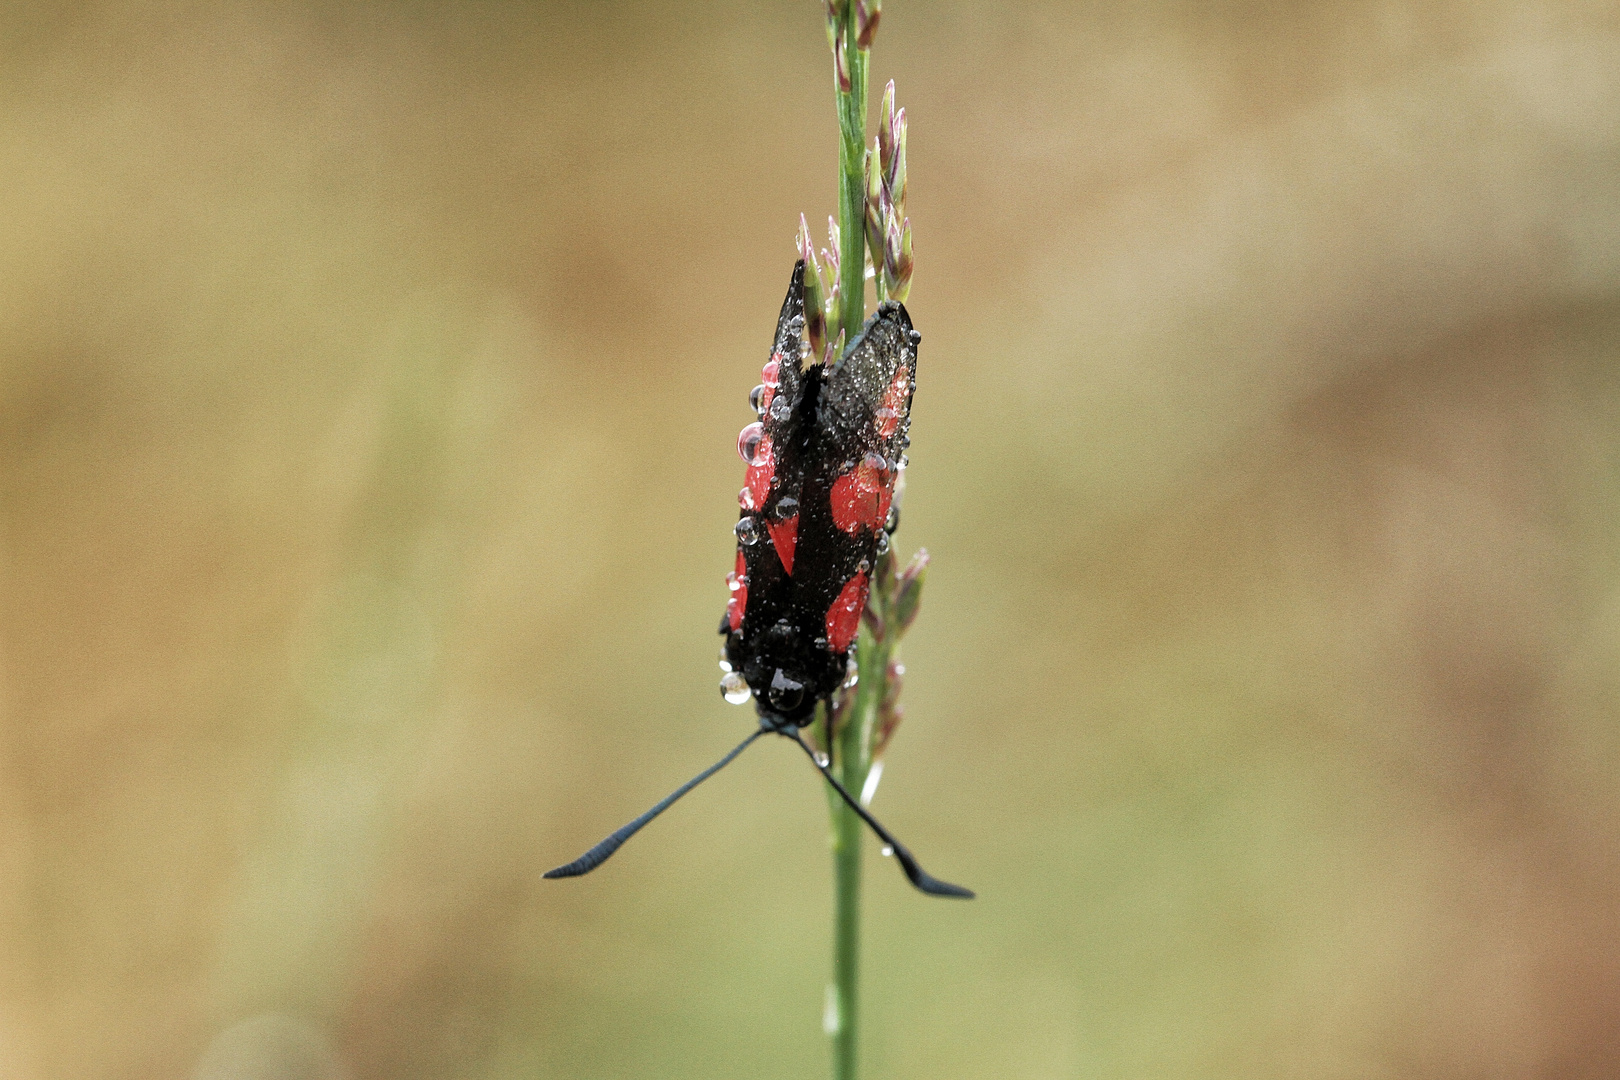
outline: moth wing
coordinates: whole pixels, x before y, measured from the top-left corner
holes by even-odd
[[[897,302],[885,302],[871,318],[844,357],[828,373],[819,406],[819,423],[824,436],[842,452],[845,459],[858,461],[868,453],[877,453],[890,462],[896,461],[906,445],[920,336],[915,332],[905,307]]]
[[[797,520],[787,523],[793,503],[782,506],[787,500],[796,500],[803,485],[803,428],[814,419],[804,417],[803,401],[812,376],[803,369],[809,350],[805,334],[804,303],[804,262],[796,262],[779,316],[770,356],[763,370],[762,433],[754,461],[749,465],[740,499],[739,532],[739,569],[746,578],[739,620],[728,629],[747,634],[787,616],[792,586],[790,573],[797,539]]]
[[[891,503],[908,432],[919,339],[903,306],[885,302],[869,320],[841,361],[824,375],[817,404],[814,437],[801,496],[804,507],[793,600],[795,624],[815,627],[823,649],[838,662],[831,669],[836,672],[857,630],[879,546],[879,537]]]

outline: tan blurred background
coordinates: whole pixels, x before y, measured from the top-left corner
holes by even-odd
[[[537,878],[727,749],[753,721],[718,698],[714,660],[741,465],[733,448],[791,264],[793,226],[833,211],[836,141],[819,4],[8,4],[0,35],[0,1080],[821,1077],[830,902],[824,797],[803,761],[781,744],[756,748],[587,880]],[[864,1057],[873,1078],[1597,1078],[1620,1073],[1620,15],[1609,2],[987,4],[889,0],[872,65],[907,105],[922,363],[902,548],[936,555],[923,616],[907,644],[909,707],[876,808],[936,872],[981,890],[973,905],[927,901],[870,853]]]

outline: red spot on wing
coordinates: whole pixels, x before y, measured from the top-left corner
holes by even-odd
[[[846,652],[858,631],[862,612],[866,604],[869,584],[867,573],[859,572],[846,583],[826,614],[826,630],[829,647],[834,652]]]
[[[797,535],[798,517],[796,514],[782,521],[768,523],[766,527],[787,575],[792,576]]]
[[[874,531],[886,520],[892,496],[892,472],[863,462],[834,482],[831,493],[831,509],[834,522],[839,529],[852,535],[863,529]]]
[[[731,593],[727,606],[728,625],[732,631],[738,630],[743,622],[747,600],[747,587],[746,564],[743,552],[738,549],[734,571],[728,575],[727,580]]]
[[[907,368],[903,366],[898,369],[886,392],[877,414],[877,428],[879,436],[885,439],[893,435],[898,428],[902,412],[905,406],[910,385],[910,378]]]

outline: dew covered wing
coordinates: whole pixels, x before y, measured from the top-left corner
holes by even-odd
[[[796,266],[779,318],[772,351],[750,400],[761,418],[740,433],[739,450],[748,466],[739,496],[738,555],[728,582],[732,592],[720,631],[727,636],[726,659],[750,686],[761,712],[799,723],[808,720],[816,700],[831,693],[844,678],[846,655],[864,608],[870,572],[877,555],[907,440],[918,338],[902,305],[886,304],[872,317],[844,358],[830,370],[810,363],[804,335],[803,263]]]
[[[919,339],[902,304],[883,304],[843,359],[825,376],[818,396],[814,452],[809,454],[802,496],[804,517],[795,567],[794,620],[819,625],[822,648],[842,657],[853,640],[866,599],[870,573],[887,535],[884,531],[907,445]]]

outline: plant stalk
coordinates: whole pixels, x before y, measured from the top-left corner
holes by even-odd
[[[833,981],[827,1019],[833,1080],[855,1080],[858,1076],[859,981],[863,826],[859,818],[829,788],[835,889]],[[858,48],[852,26],[843,37],[851,85],[850,92],[836,91],[840,133],[840,326],[846,346],[855,339],[865,319],[865,215],[866,183],[864,167],[869,53]],[[846,788],[857,795],[862,791],[870,765],[871,730],[881,703],[886,660],[869,671],[869,658],[878,650],[870,632],[863,624],[857,644],[857,660],[860,676],[856,698],[840,731],[835,733],[834,766]]]
[[[829,786],[835,880],[835,940],[832,994],[827,1025],[832,1043],[832,1080],[855,1080],[858,1075],[859,979],[863,823]],[[862,626],[856,648],[858,681],[854,698],[835,736],[833,769],[848,791],[860,795],[871,766],[871,748],[883,698],[892,645],[874,635],[869,626]]]
[[[842,329],[846,347],[859,332],[865,319],[865,222],[866,188],[864,161],[866,134],[868,67],[869,53],[857,48],[853,28],[844,37],[851,87],[849,92],[836,91],[840,131],[840,178],[839,221],[841,233],[840,254],[840,314],[838,327],[829,329],[829,338],[835,338],[837,329]]]
[[[858,1076],[859,981],[863,824],[829,787],[835,890],[833,978],[824,1025],[831,1038],[832,1080],[855,1080]],[[869,53],[857,47],[853,25],[848,25],[842,39],[851,85],[847,93],[835,87],[840,133],[839,214],[840,236],[840,307],[838,325],[827,329],[830,339],[841,329],[846,348],[860,331],[865,319],[866,184],[864,158],[865,153]],[[882,701],[887,659],[869,629],[863,624],[856,647],[860,678],[855,699],[841,727],[829,740],[833,768],[848,791],[861,793],[870,767],[871,734]],[[850,4],[842,19],[854,22]]]

